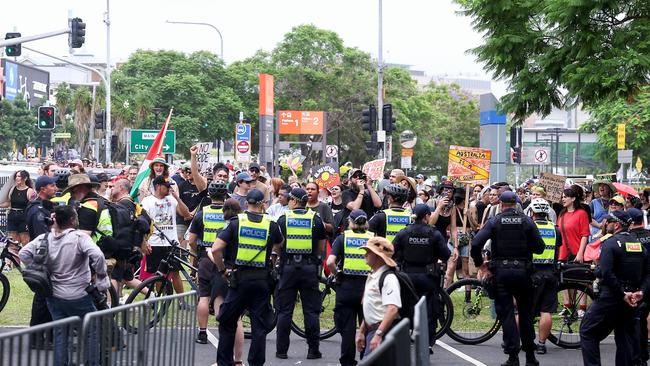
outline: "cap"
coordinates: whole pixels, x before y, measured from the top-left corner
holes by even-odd
[[[350,174],[349,177],[352,178],[359,178],[363,173],[364,172],[360,169],[353,169],[348,173]]]
[[[180,168],[182,169],[180,170],[191,170],[191,164],[189,162],[186,162],[182,163]]]
[[[418,204],[413,208],[413,213],[416,217],[417,218],[423,218],[427,215],[431,214],[431,210],[429,206],[426,204]]]
[[[307,191],[301,188],[293,188],[290,193],[290,198],[293,198],[300,201],[306,201],[308,197],[307,196]]]
[[[392,243],[386,239],[382,237],[373,237],[368,240],[368,242],[363,246],[359,248],[367,251],[371,251],[375,254],[382,258],[386,265],[392,267],[396,267],[396,262],[392,258],[394,252],[394,248]]]
[[[607,220],[615,221],[619,222],[624,225],[629,225],[631,222],[631,218],[629,214],[625,211],[621,210],[617,210],[610,212],[611,213],[607,216]]]
[[[258,163],[252,162],[254,163],[250,163],[248,169],[249,170],[255,169],[260,170],[260,165]]]
[[[165,185],[168,187],[172,186],[171,185],[171,180],[161,175],[153,179],[152,183],[154,187],[158,185]]]
[[[506,203],[516,203],[517,199],[517,197],[515,193],[511,191],[504,191],[504,192],[500,194],[499,199],[501,202]]]
[[[254,180],[248,173],[244,172],[237,174],[236,181],[238,183],[242,181],[249,182],[250,182]]]
[[[256,189],[251,189],[246,196],[246,201],[250,204],[259,204],[259,203],[264,201],[265,198],[263,193],[260,190]]]
[[[358,209],[354,209],[349,215],[350,219],[351,219],[354,221],[359,218],[362,217],[367,219],[367,215],[364,210]]]
[[[96,174],[96,176],[99,182],[106,182],[110,181],[108,174],[104,172],[100,172]],[[92,178],[91,179],[92,181]]]
[[[36,181],[35,184],[35,188],[36,192],[39,192],[41,188],[45,187],[50,184],[56,184],[56,179],[48,176],[39,176]]]
[[[644,215],[643,211],[640,210],[636,208],[630,208],[626,210],[631,219],[634,224],[641,224],[643,223]]]
[[[157,163],[161,164],[166,167],[167,167],[168,169],[169,165],[165,160],[164,158],[157,157],[150,162],[149,166],[151,169],[153,165]]]
[[[616,203],[622,206],[625,206],[626,200],[621,195],[617,195],[610,199],[609,203]]]

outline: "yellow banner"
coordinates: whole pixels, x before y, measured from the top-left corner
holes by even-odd
[[[621,150],[625,149],[625,143],[626,137],[625,124],[621,123],[622,124],[617,124],[617,149]]]

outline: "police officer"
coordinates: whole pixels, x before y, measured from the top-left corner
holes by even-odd
[[[331,274],[328,280],[336,284],[336,296],[334,314],[334,319],[336,327],[341,336],[341,354],[339,360],[342,366],[353,366],[357,364],[355,360],[355,335],[358,319],[363,319],[362,299],[367,276],[371,270],[365,260],[365,251],[361,249],[374,234],[368,231],[368,221],[367,214],[362,209],[354,209],[348,217],[348,230],[337,237],[332,245],[332,249],[327,259],[327,265]]]
[[[290,191],[288,204],[290,210],[280,217],[277,221],[285,240],[280,261],[280,278],[277,296],[275,302],[278,317],[277,326],[276,358],[286,359],[289,346],[290,325],[297,295],[299,291],[304,316],[305,330],[308,347],[307,359],[320,359],[322,356],[319,350],[319,337],[320,331],[319,316],[321,304],[318,279],[320,266],[325,247],[326,234],[323,222],[316,212],[305,208],[308,198],[307,192],[301,188],[295,188]]]
[[[557,277],[555,271],[559,250],[561,246],[561,236],[552,221],[549,220],[549,213],[551,208],[548,202],[541,198],[535,198],[530,202],[529,206],[533,216],[533,220],[545,245],[544,251],[540,254],[534,254],[532,259],[534,272],[532,279],[534,288],[533,303],[533,314],[539,314],[539,329],[538,342],[536,349],[536,354],[547,354],[545,342],[550,332],[552,324],[552,313],[557,309],[558,303],[557,299],[558,285]]]
[[[399,232],[393,241],[396,261],[404,272],[406,272],[414,284],[418,297],[426,296],[427,302],[427,311],[429,315],[428,323],[430,350],[432,354],[432,346],[435,342],[435,333],[440,310],[439,291],[441,291],[440,284],[440,274],[438,261],[446,262],[450,258],[451,253],[444,238],[437,229],[428,225],[429,220],[432,213],[430,207],[425,204],[417,204],[413,212],[415,219],[414,223],[408,226]]]
[[[216,273],[213,263],[208,254],[209,248],[211,248],[217,237],[218,231],[225,226],[225,222],[223,208],[224,201],[228,197],[227,184],[222,181],[212,181],[207,188],[207,193],[211,200],[211,204],[198,211],[192,221],[189,230],[190,231],[188,240],[190,246],[196,253],[198,258],[199,302],[197,308],[197,319],[199,327],[199,331],[196,342],[202,344],[208,344],[207,333],[207,328],[213,284],[213,280],[219,280],[214,278]]]
[[[510,356],[501,366],[510,366],[519,365],[520,335],[521,333],[521,345],[526,354],[526,366],[539,365],[535,357],[535,333],[532,322],[532,310],[533,288],[531,279],[532,269],[532,253],[540,254],[544,251],[545,245],[536,226],[530,218],[516,210],[516,196],[514,192],[504,191],[500,196],[500,213],[487,222],[472,241],[471,255],[477,265],[485,272],[488,268],[493,274],[496,287],[495,300],[496,313],[503,326],[504,352]],[[482,252],[485,242],[491,238],[491,259],[488,265],[484,263]],[[516,300],[519,318],[519,331],[515,322],[513,296]]]
[[[266,334],[272,327],[273,312],[270,304],[271,286],[271,273],[280,252],[283,239],[280,229],[264,212],[264,194],[256,188],[248,192],[246,197],[247,211],[239,215],[228,224],[218,236],[212,248],[213,257],[219,273],[225,275],[229,282],[229,290],[218,314],[219,326],[219,342],[217,354],[217,365],[231,365],[233,361],[233,350],[237,321],[246,309],[250,312],[252,331],[251,343],[248,356],[248,364],[252,366],[263,365],[265,361],[266,343]]]
[[[385,195],[388,199],[389,208],[378,212],[372,216],[369,222],[369,230],[379,236],[383,237],[392,242],[398,232],[411,223],[411,213],[402,207],[406,201],[409,193],[408,188],[398,184],[390,184],[385,189]]]
[[[627,231],[631,221],[630,215],[623,210],[613,211],[605,218],[606,232],[614,235],[601,244],[601,249],[599,269],[596,273],[600,280],[600,293],[585,314],[580,327],[581,347],[584,365],[601,365],[599,343],[614,330],[616,347],[616,365],[631,365],[634,357],[633,351],[638,339],[635,335],[637,308],[643,297],[650,290],[649,261],[645,250],[637,238]]]
[[[643,302],[639,310],[640,312],[639,317],[640,321],[639,328],[639,349],[635,351],[637,363],[645,365],[649,358],[647,343],[648,341],[648,318],[650,315],[650,294],[646,293],[644,296]],[[650,230],[644,229],[644,212],[636,208],[630,208],[626,210],[630,217],[632,222],[629,228],[629,233],[637,238],[637,239],[645,249],[646,253],[650,253]]]

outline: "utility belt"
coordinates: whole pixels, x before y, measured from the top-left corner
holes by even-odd
[[[10,211],[15,212],[24,212],[25,210],[26,209],[14,208],[9,208]]]
[[[625,282],[621,281],[621,289],[625,292],[636,292],[640,290],[641,289],[639,285],[634,283]]]
[[[285,264],[288,265],[300,266],[305,265],[319,265],[321,261],[317,259],[311,254],[287,254],[287,258]]]
[[[430,275],[436,275],[439,273],[437,264],[436,263],[432,263],[430,264],[417,266],[419,265],[410,265],[404,264],[402,268],[403,271],[407,273],[424,273]]]
[[[266,280],[270,280],[270,274],[268,268],[249,268],[241,267],[232,270],[229,274],[227,279],[229,288],[236,289],[239,283],[249,281]]]
[[[532,262],[527,259],[512,259],[492,258],[490,261],[489,268],[490,270],[507,269],[513,269],[532,270]]]

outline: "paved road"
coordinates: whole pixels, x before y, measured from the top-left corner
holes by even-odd
[[[436,345],[431,360],[431,365],[500,365],[506,358],[501,349],[501,334],[481,345],[471,346],[460,344],[444,336],[441,341]],[[282,360],[275,358],[275,331],[267,336],[267,348],[266,365],[298,365],[302,364],[323,366],[338,365],[340,337],[336,336],[321,342],[321,350],[324,359],[318,360],[306,360],[307,347],[304,340],[292,334],[292,344],[289,350],[287,360]],[[568,350],[557,347],[549,343],[547,346],[548,354],[538,356],[541,365],[548,365],[577,366],[583,364],[580,350]],[[197,345],[195,365],[210,365],[216,361],[216,347],[212,344]],[[602,365],[613,365],[615,349],[613,337],[609,336],[601,345]],[[526,362],[523,352],[519,357],[522,365]],[[249,343],[247,339],[244,350],[244,355],[248,351]],[[213,334],[217,337],[217,329],[210,329]]]

